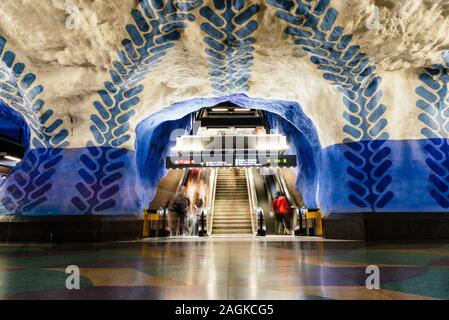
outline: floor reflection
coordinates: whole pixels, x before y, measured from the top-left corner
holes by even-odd
[[[176,239],[97,245],[36,246],[29,245],[0,245],[0,298],[5,299],[212,299],[435,299],[449,299],[449,243],[395,245],[391,244],[366,245],[358,242],[320,241],[302,241],[289,237],[257,239],[247,238]],[[69,265],[77,265],[81,272],[81,291],[69,291],[65,289],[65,268]],[[368,290],[365,286],[367,265],[378,265],[381,272],[381,290]]]

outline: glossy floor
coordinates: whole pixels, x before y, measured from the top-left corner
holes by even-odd
[[[57,246],[35,245],[0,245],[0,299],[7,299],[429,299],[449,299],[449,244],[367,245],[357,242],[306,240],[273,237],[264,239],[240,238],[178,239],[94,245],[71,245]],[[65,271],[68,265],[77,265],[81,272],[81,290],[71,292],[65,288],[67,275]],[[381,290],[368,290],[365,285],[367,276],[366,269],[368,265],[377,265],[380,269]]]

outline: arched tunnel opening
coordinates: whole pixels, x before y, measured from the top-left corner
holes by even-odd
[[[29,127],[26,123],[22,115],[8,106],[0,100],[0,141],[2,148],[0,152],[0,186],[12,170],[16,166],[21,162],[27,149],[29,148],[30,132]]]
[[[138,125],[136,131],[136,161],[142,188],[142,204],[148,212],[154,214],[164,209],[167,213],[167,223],[172,235],[180,233],[175,204],[183,189],[190,204],[188,211],[194,211],[199,201],[202,211],[206,211],[205,221],[210,234],[232,234],[257,233],[258,213],[263,212],[264,227],[269,234],[290,233],[303,228],[300,207],[318,208],[318,177],[321,164],[321,148],[316,129],[309,117],[304,114],[299,104],[294,102],[257,99],[242,95],[208,99],[195,99],[174,104],[147,118]],[[285,196],[291,209],[285,223],[285,230],[280,231],[278,217],[272,204],[280,196]],[[199,218],[192,215],[192,219],[198,224]],[[186,228],[186,233],[198,233]]]

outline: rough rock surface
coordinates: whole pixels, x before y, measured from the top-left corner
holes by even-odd
[[[27,69],[37,74],[39,82],[44,86],[45,102],[73,129],[72,146],[83,146],[90,115],[94,111],[93,102],[99,98],[97,92],[108,79],[112,61],[118,59],[115,53],[121,46],[121,41],[128,37],[125,30],[126,25],[133,22],[130,11],[138,6],[138,1],[127,0],[65,1],[4,0],[0,5],[0,34],[8,40],[8,49],[15,52],[20,61],[26,63]],[[445,1],[421,0],[381,1],[351,1],[335,0],[331,3],[339,12],[337,23],[345,28],[345,33],[354,35],[354,40],[374,61],[379,73],[386,77],[381,86],[385,92],[384,102],[389,108],[392,138],[420,138],[420,128],[415,122],[418,111],[414,104],[414,92],[419,74],[423,67],[441,62],[441,53],[449,48],[449,38],[446,33],[449,28],[449,4]],[[256,33],[255,60],[250,85],[249,95],[264,98],[276,98],[297,101],[317,123],[326,123],[325,127],[318,125],[325,146],[341,142],[341,123],[337,123],[341,117],[343,110],[339,95],[321,76],[321,72],[311,64],[307,54],[295,48],[283,32],[285,25],[274,17],[275,10],[263,0],[250,2],[261,4],[262,8],[257,18],[260,25]],[[182,38],[161,65],[144,79],[145,91],[141,98],[134,124],[157,110],[193,97],[212,96],[208,73],[208,62],[200,28],[201,17],[194,22],[189,22]],[[66,28],[66,22],[71,17],[68,11],[73,4],[78,6],[80,11],[79,30]],[[376,12],[371,5],[379,6],[379,27],[374,24]],[[367,29],[371,24],[379,29]],[[69,124],[69,117],[74,120],[73,125]]]

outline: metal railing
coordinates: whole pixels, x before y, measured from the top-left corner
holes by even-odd
[[[253,233],[255,236],[257,233],[257,229],[258,229],[257,225],[258,217],[257,218],[258,203],[257,196],[254,183],[254,177],[251,169],[246,168],[245,171],[246,178],[247,180],[248,198],[251,212],[250,213],[251,217],[251,221]]]
[[[257,231],[256,235],[259,236],[266,236],[266,227],[264,213],[263,209],[260,207],[258,208],[257,209]]]
[[[211,173],[210,178],[208,195],[207,214],[206,216],[207,226],[206,228],[209,235],[212,234],[213,228],[213,220],[215,205],[215,200],[216,190],[217,180],[218,170],[216,169],[211,169]]]
[[[209,234],[207,231],[207,209],[202,209],[201,212],[200,219],[198,223],[198,236],[201,237],[205,237],[209,235]]]
[[[294,210],[294,216],[293,227],[294,231],[293,232],[295,236],[300,236],[302,235],[304,231],[303,226],[303,222],[305,218],[305,216],[303,219],[303,213],[302,213],[300,208],[296,207]]]

